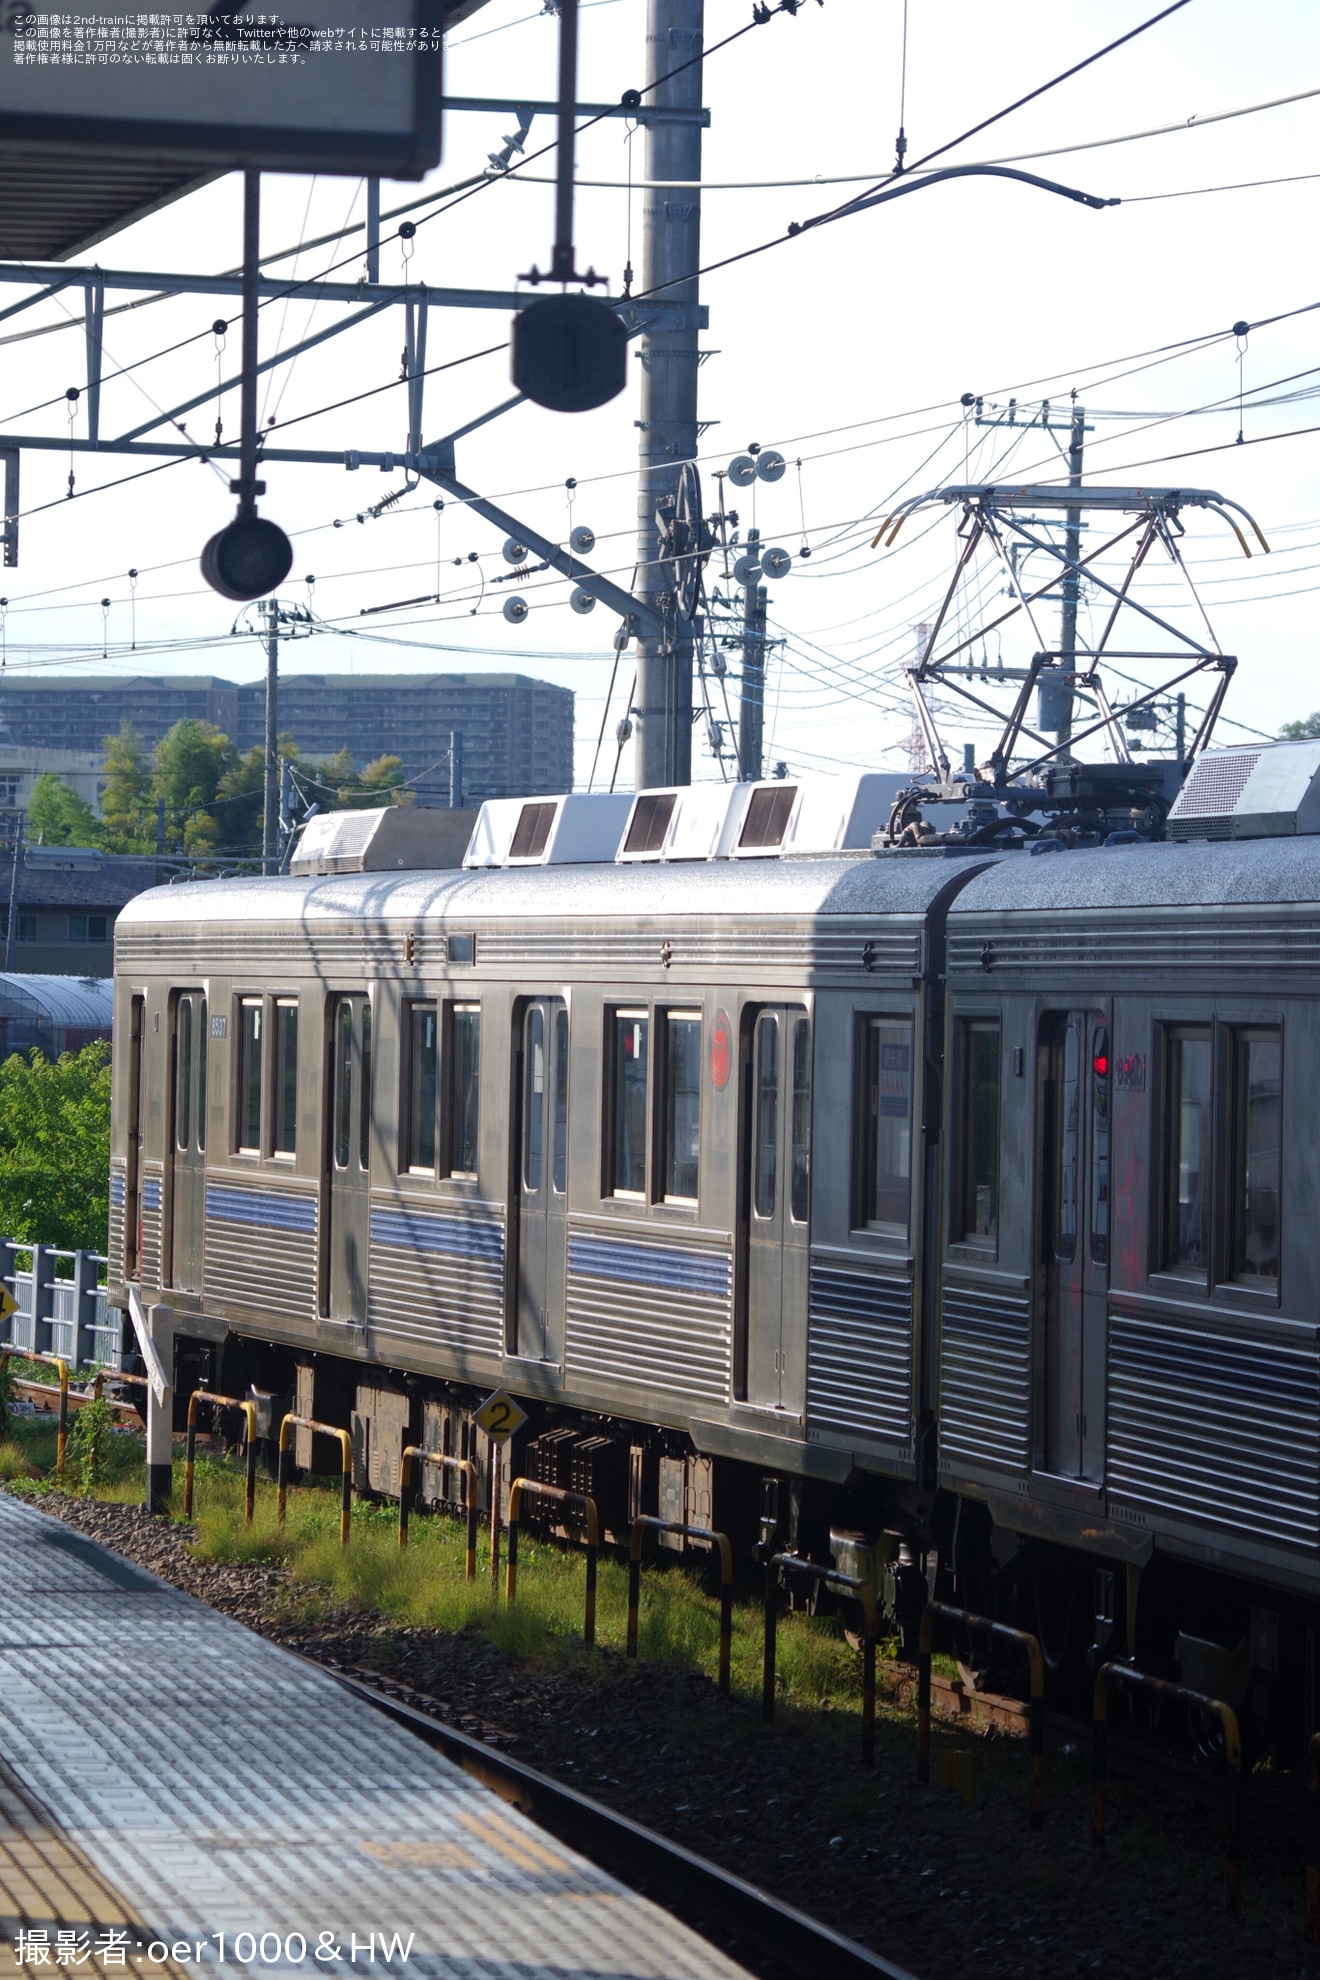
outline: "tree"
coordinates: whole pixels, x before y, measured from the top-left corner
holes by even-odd
[[[220,779],[213,806],[220,822],[220,840],[226,849],[260,852],[263,826],[265,759],[264,745],[255,745],[234,762]],[[298,759],[298,748],[291,735],[286,733],[277,738],[278,759]]]
[[[52,845],[94,846],[100,843],[101,833],[100,825],[92,809],[65,780],[51,773],[42,773],[35,778],[26,816],[25,834],[29,841]]]
[[[1320,737],[1320,711],[1316,711],[1304,719],[1285,724],[1280,733],[1282,739],[1298,740],[1309,738]]]
[[[66,1249],[104,1250],[107,1241],[110,1138],[110,1044],[102,1039],[52,1062],[37,1050],[29,1058],[14,1053],[0,1065],[0,1232],[11,1238],[45,1242]]]
[[[347,745],[334,756],[310,767],[302,781],[310,785],[312,794],[324,809],[376,808],[386,803],[414,803],[414,793],[403,788],[401,759],[389,754],[373,760],[359,773],[355,767],[351,750]]]
[[[158,743],[155,754],[154,790],[157,797],[164,797],[166,843],[170,850],[198,853],[209,851],[226,842],[224,831],[210,811],[224,776],[238,766],[238,752],[228,736],[208,721],[182,717]]]
[[[105,738],[106,786],[102,802],[102,842],[108,850],[119,852],[149,851],[154,844],[154,821],[148,816],[151,799],[151,770],[143,740],[125,721],[118,735]]]

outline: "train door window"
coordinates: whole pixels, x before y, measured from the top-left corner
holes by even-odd
[[[296,1000],[278,999],[274,1006],[274,1094],[272,1151],[275,1155],[290,1157],[296,1154],[297,1119],[298,1035],[298,1005]]]
[[[1085,1019],[1075,1014],[1068,1021],[1064,1030],[1061,1075],[1058,1080],[1058,1098],[1056,1208],[1054,1240],[1055,1256],[1062,1261],[1072,1261],[1076,1255],[1078,1208],[1079,1157],[1081,1150],[1082,1058],[1082,1035]]]
[[[645,1009],[613,1011],[610,1016],[611,1073],[610,1111],[608,1124],[610,1157],[607,1172],[609,1192],[620,1197],[645,1197],[647,1188],[648,1155],[649,1015]]]
[[[361,1006],[360,1028],[361,1048],[361,1085],[359,1123],[359,1167],[363,1173],[369,1173],[370,1166],[372,1102],[373,1087],[372,1076],[372,1013],[370,1003],[364,1000]]]
[[[1276,1029],[1235,1032],[1232,1043],[1231,1268],[1235,1278],[1258,1284],[1278,1285],[1280,1250],[1280,1189],[1282,1158],[1281,1034]]]
[[[140,1228],[144,1106],[144,1067],[145,997],[135,994],[130,1001],[130,1053],[129,1057],[127,1167],[124,1233],[124,1268],[126,1280],[136,1279],[140,1269],[141,1234]]]
[[[545,1014],[542,1004],[532,1004],[526,1015],[523,1140],[525,1189],[530,1193],[537,1193],[541,1187],[543,1160],[543,1121],[546,1077]]]
[[[569,1060],[568,1010],[562,1003],[556,1003],[553,1015],[553,1056],[554,1064],[552,1185],[554,1192],[561,1195],[566,1192],[567,1129]]]
[[[237,1144],[239,1152],[259,1154],[261,1150],[261,1110],[263,1043],[263,1006],[260,998],[242,1000],[239,1009]]]
[[[809,1217],[811,1126],[811,1040],[809,1019],[803,1014],[792,1021],[792,1085],[790,1219],[796,1223],[805,1225]]]
[[[175,1038],[175,1122],[176,1146],[185,1151],[191,1146],[192,1118],[193,1008],[192,998],[183,997],[178,1004]]]
[[[956,1230],[961,1241],[987,1249],[997,1243],[1000,1095],[1000,1026],[997,1020],[972,1020],[963,1025],[961,1069],[962,1145],[957,1206]]]
[[[438,1013],[435,1003],[412,1003],[405,1007],[405,1033],[407,1057],[404,1145],[404,1166],[409,1173],[433,1175],[435,1171],[438,1056]]]
[[[755,1097],[753,1208],[755,1217],[767,1219],[773,1216],[776,1202],[779,1131],[780,1068],[779,1063],[779,1020],[776,1012],[768,1011],[758,1016],[754,1040]]]
[[[335,1168],[342,1171],[349,1167],[351,1139],[351,1106],[353,1075],[353,1004],[345,998],[338,1006],[335,1027],[335,1057],[336,1061],[335,1106],[333,1127]]]
[[[699,1183],[702,1019],[699,1012],[668,1011],[665,1015],[664,1188],[665,1200],[696,1202]]]
[[[204,994],[198,1001],[198,1018],[196,1100],[197,1111],[196,1142],[198,1150],[204,1152],[206,1147],[208,1083],[208,1042],[209,1030],[208,1003]]]
[[[1204,1273],[1208,1262],[1211,1135],[1212,1048],[1209,1029],[1174,1028],[1167,1036],[1165,1097],[1164,1216],[1163,1264],[1167,1270]]]
[[[1109,1259],[1110,1201],[1110,1052],[1107,1026],[1097,1023],[1092,1034],[1091,1075],[1090,1252],[1093,1263],[1107,1264]]]
[[[479,1085],[480,1077],[480,1005],[456,1004],[449,1007],[448,1026],[446,1125],[446,1174],[461,1178],[476,1178],[478,1168]]]
[[[856,1171],[858,1182],[854,1227],[871,1229],[884,1236],[906,1240],[910,1226],[912,1087],[912,1022],[863,1014],[858,1018],[855,1056],[858,1084],[856,1107]]]

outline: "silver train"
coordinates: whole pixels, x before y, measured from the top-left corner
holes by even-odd
[[[198,1381],[352,1427],[360,1486],[395,1491],[403,1442],[486,1457],[470,1412],[503,1387],[528,1410],[515,1468],[596,1494],[612,1534],[646,1511],[800,1548],[872,1576],[905,1631],[934,1587],[1039,1632],[1052,1667],[1083,1672],[1087,1650],[1122,1653],[1239,1704],[1261,1745],[1293,1742],[1316,1723],[1320,1565],[1320,882],[1319,744],[1201,757],[1172,809],[1166,841],[1075,850],[871,850],[891,795],[885,779],[505,803],[484,808],[459,866],[453,814],[355,814],[310,828],[291,877],[179,886],[142,895],[120,915],[116,943],[110,1298],[170,1309],[177,1409]]]

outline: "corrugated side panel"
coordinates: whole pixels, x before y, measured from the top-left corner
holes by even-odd
[[[1170,1318],[1111,1313],[1107,1432],[1107,1479],[1110,1494],[1143,1506],[1316,1552],[1320,1537],[1320,1358],[1314,1345],[1284,1343],[1263,1333],[1228,1334]]]
[[[1026,1470],[1030,1455],[1029,1303],[1026,1295],[944,1286],[942,1298],[940,1442],[941,1457]]]
[[[808,1376],[808,1421],[812,1428],[826,1428],[906,1444],[912,1435],[912,1291],[909,1281],[843,1270],[812,1263],[810,1278]]]
[[[161,1282],[163,1175],[159,1165],[144,1165],[142,1188],[142,1212],[141,1283],[144,1288],[159,1289]]]
[[[730,1397],[732,1345],[732,1238],[722,1233],[705,1243],[649,1229],[625,1235],[618,1224],[588,1226],[570,1218],[567,1267],[566,1373],[573,1386],[589,1390],[599,1380],[676,1393],[694,1402],[725,1405]]]
[[[391,1200],[372,1203],[368,1285],[368,1324],[376,1333],[449,1353],[500,1356],[504,1350],[504,1213],[501,1205],[488,1203],[446,1205],[444,1210],[406,1206]]]
[[[1007,931],[950,934],[948,946],[949,975],[973,975],[980,981],[1009,973],[1036,976],[1047,971],[1064,970],[1103,973],[1119,970],[1226,973],[1236,970],[1314,971],[1320,962],[1320,926],[1295,919],[1272,918],[1257,910],[1249,920],[1221,912],[1199,923],[1173,914],[1145,919],[1134,914],[1110,925],[1074,930],[1063,915],[1050,925],[1025,923]]]
[[[220,1307],[241,1306],[303,1323],[316,1316],[318,1201],[313,1190],[273,1189],[207,1177],[204,1291]]]
[[[120,1165],[112,1166],[109,1181],[109,1208],[107,1246],[108,1280],[122,1284],[124,1272],[126,1172]]]

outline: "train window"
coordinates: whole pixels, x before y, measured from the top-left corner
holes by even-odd
[[[1110,1053],[1107,1027],[1098,1024],[1092,1034],[1091,1080],[1092,1084],[1091,1120],[1091,1201],[1090,1248],[1092,1261],[1103,1265],[1109,1261],[1110,1174],[1110,1118],[1109,1111]]]
[[[261,1152],[261,1117],[263,1022],[263,1002],[259,999],[242,999],[239,1011],[238,1096],[237,1122],[239,1151],[257,1154]]]
[[[858,1071],[857,1146],[858,1199],[855,1225],[906,1240],[910,1227],[912,1083],[912,1022],[862,1014],[859,1018],[855,1063]]]
[[[370,1150],[372,1095],[372,1016],[370,1003],[363,1001],[361,1008],[361,1087],[359,1129],[359,1169],[365,1173],[370,1169]]]
[[[645,1197],[647,1185],[647,1142],[649,1054],[649,1016],[645,1010],[617,1010],[612,1013],[612,1086],[610,1129],[611,1156],[609,1174],[610,1188],[615,1195]]]
[[[176,1022],[175,1099],[175,1117],[176,1143],[180,1150],[189,1148],[191,1140],[192,1059],[193,1004],[191,997],[183,997],[178,1001]]]
[[[510,848],[510,858],[540,858],[546,847],[558,806],[553,802],[525,804],[521,810]]]
[[[446,1172],[453,1176],[476,1178],[478,1169],[479,1080],[480,1066],[480,1005],[456,1004],[449,1007],[446,1119]]]
[[[546,1067],[543,1007],[535,1004],[528,1010],[525,1023],[524,1102],[523,1141],[524,1149],[524,1183],[529,1194],[540,1191],[543,1162],[543,1120]]]
[[[662,848],[676,804],[676,794],[672,792],[641,793],[636,799],[623,848],[624,853],[643,854],[658,851]]]
[[[1062,1261],[1071,1261],[1076,1255],[1078,1212],[1078,1172],[1081,1149],[1082,1055],[1082,1017],[1069,1018],[1064,1031],[1062,1067],[1058,1088],[1056,1213],[1054,1242],[1055,1256]]]
[[[280,999],[274,1005],[275,1046],[273,1154],[291,1156],[296,1154],[298,1045],[298,1006],[296,1000]]]
[[[665,1014],[664,1189],[666,1199],[695,1201],[698,1197],[702,1050],[702,1022],[700,1012],[669,1011]]]
[[[753,1208],[757,1217],[768,1219],[775,1214],[779,1131],[779,1019],[774,1012],[764,1012],[757,1019],[755,1038],[755,1106]]]
[[[434,1003],[415,1003],[406,1006],[405,1029],[408,1057],[404,1143],[405,1167],[411,1173],[435,1174],[438,1051],[438,1026],[437,1009]]]
[[[1168,1270],[1204,1273],[1208,1261],[1212,1052],[1210,1031],[1177,1028],[1168,1035],[1166,1062],[1166,1135],[1164,1192],[1165,1208],[1163,1263]]]
[[[564,1194],[566,1187],[567,1122],[569,1062],[568,1010],[563,1004],[557,1004],[554,1013],[554,1060],[553,1131],[554,1135],[552,1185],[556,1194]]]
[[[204,1152],[206,1147],[207,1081],[209,1020],[207,998],[203,995],[198,1001],[197,1084],[197,1115],[196,1144],[199,1151]]]
[[[962,1144],[957,1229],[961,1241],[982,1245],[997,1243],[1000,1092],[1000,1026],[998,1020],[978,1020],[965,1023],[962,1042]]]
[[[1233,1039],[1232,1144],[1232,1270],[1235,1277],[1253,1282],[1278,1284],[1280,1250],[1280,1190],[1282,1150],[1281,1075],[1281,1037],[1278,1030],[1236,1032]]]
[[[795,1019],[792,1026],[792,1087],[790,1217],[793,1222],[803,1224],[808,1221],[810,1189],[811,1077],[811,1050],[809,1021],[804,1015]]]
[[[353,1006],[346,998],[339,1004],[336,1018],[334,1047],[336,1066],[333,1131],[335,1168],[342,1171],[348,1169],[350,1153],[352,1076],[353,1070]]]

